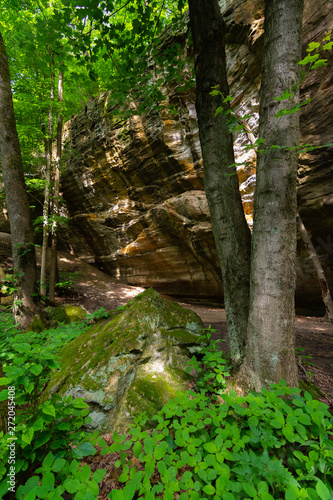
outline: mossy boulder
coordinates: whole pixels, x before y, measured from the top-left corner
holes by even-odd
[[[76,306],[72,304],[66,304],[57,307],[52,311],[50,315],[50,319],[58,323],[63,323],[68,324],[72,322],[78,322],[85,318],[88,313],[86,309],[82,306]]]
[[[133,299],[120,311],[90,327],[87,331],[60,350],[59,359],[62,367],[60,372],[54,372],[47,391],[60,393],[65,396],[83,397],[91,408],[90,415],[92,419],[90,427],[104,432],[123,431],[128,428],[135,414],[146,411],[148,418],[147,426],[153,425],[151,418],[167,401],[179,391],[184,392],[194,375],[186,372],[189,358],[201,348],[198,342],[203,326],[198,314],[183,308],[178,304],[163,298],[154,289],[149,289]]]

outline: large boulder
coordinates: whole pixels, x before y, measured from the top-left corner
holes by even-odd
[[[125,307],[110,312],[108,319],[103,320],[92,326],[83,334],[64,347],[59,354],[62,370],[53,374],[47,392],[58,392],[64,396],[83,397],[90,406],[91,428],[96,428],[104,432],[122,431],[127,429],[136,413],[146,411],[148,417],[147,426],[153,425],[151,418],[167,401],[179,391],[185,391],[194,374],[187,374],[186,369],[190,356],[200,348],[198,341],[203,325],[198,315],[190,310],[182,308],[179,304],[163,298],[154,289],[149,289],[132,299]]]
[[[65,304],[56,307],[50,314],[50,319],[57,323],[62,323],[68,324],[72,322],[79,322],[84,319],[85,319],[88,313],[86,309],[82,305],[77,306],[72,304]]]

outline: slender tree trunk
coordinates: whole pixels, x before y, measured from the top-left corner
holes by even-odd
[[[9,75],[8,60],[3,39],[0,32],[0,143],[2,172],[6,194],[6,201],[11,230],[12,242],[12,251],[14,266],[14,274],[17,285],[17,289],[14,295],[14,305],[13,310],[15,322],[20,324],[21,328],[26,329],[31,325],[37,307],[35,290],[36,278],[36,267],[34,239],[29,203],[25,185],[19,141],[17,133]]]
[[[53,301],[55,297],[55,289],[57,270],[57,218],[59,214],[59,202],[60,180],[60,166],[62,150],[62,137],[63,119],[61,106],[63,101],[63,75],[61,71],[59,71],[58,88],[58,98],[60,105],[58,116],[57,129],[57,146],[55,163],[54,186],[53,209],[52,234],[51,255],[50,271],[49,290],[49,296]]]
[[[296,188],[298,153],[284,149],[271,149],[272,145],[290,147],[299,146],[299,113],[288,114],[279,119],[275,118],[275,114],[287,105],[274,99],[299,81],[298,62],[301,56],[301,45],[303,0],[266,0],[264,53],[262,69],[262,82],[260,94],[260,115],[259,136],[265,139],[264,153],[257,154],[257,175],[254,208],[254,221],[252,239],[250,307],[246,358],[241,371],[249,381],[251,386],[258,390],[284,378],[289,386],[298,386],[298,378],[294,347],[294,298],[296,278],[296,215],[297,211]],[[290,105],[290,107],[298,102],[298,93]]]
[[[215,116],[216,109],[222,105],[221,95],[211,96],[212,87],[217,87],[225,97],[229,92],[226,74],[225,49],[224,42],[225,26],[217,0],[188,0],[190,15],[190,22],[194,46],[196,81],[196,106],[204,168],[204,185],[210,211],[213,232],[222,273],[229,339],[232,359],[234,364],[239,365],[245,353],[249,301],[250,253],[250,232],[244,215],[236,172],[230,165],[234,164],[233,140],[228,128],[225,113]]]
[[[41,260],[40,290],[40,294],[46,296],[46,281],[47,259],[47,254],[49,230],[48,218],[49,214],[50,194],[51,175],[52,157],[53,122],[54,87],[54,64],[52,58],[51,67],[51,78],[50,101],[48,120],[48,133],[45,142],[45,186],[44,193],[43,216],[43,236]]]
[[[326,314],[322,321],[333,322],[333,303],[329,288],[328,283],[326,279],[325,274],[315,249],[312,243],[308,233],[301,218],[299,214],[297,216],[297,224],[300,235],[308,251],[311,260],[315,268],[320,285],[321,286],[322,296],[326,311]]]

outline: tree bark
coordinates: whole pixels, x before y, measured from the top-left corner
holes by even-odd
[[[272,149],[273,144],[284,148],[299,146],[299,113],[289,114],[278,119],[274,116],[280,109],[285,108],[285,103],[274,99],[299,81],[298,61],[301,57],[301,45],[303,0],[266,0],[264,54],[262,68],[262,81],[260,95],[260,113],[259,136],[265,140],[262,153],[258,153],[257,162],[257,176],[254,207],[254,221],[252,239],[250,307],[248,331],[248,342],[246,356],[242,371],[252,387],[258,390],[284,378],[289,386],[298,386],[297,366],[295,361],[294,326],[295,315],[294,306],[294,298],[296,278],[296,186],[298,159],[298,153],[284,149]],[[290,104],[290,108],[297,103],[299,97],[297,92]]]
[[[213,232],[222,273],[228,331],[232,360],[235,365],[239,365],[245,353],[249,301],[250,253],[250,233],[243,210],[236,171],[234,167],[229,168],[234,162],[233,142],[224,113],[215,117],[215,110],[222,105],[222,96],[211,96],[211,90],[216,86],[226,98],[229,92],[226,74],[225,49],[224,42],[225,27],[217,0],[188,0],[190,15],[190,22],[193,40],[196,77],[196,106],[204,169],[204,184],[210,212]]]
[[[46,296],[47,292],[46,287],[47,255],[49,228],[49,215],[50,193],[51,178],[52,156],[53,123],[54,86],[54,78],[55,80],[53,59],[52,57],[51,68],[51,77],[50,100],[48,119],[48,132],[45,141],[45,187],[44,192],[43,215],[43,238],[42,245],[41,264],[40,287],[40,294]]]
[[[326,279],[325,274],[315,249],[312,243],[308,233],[301,218],[299,214],[297,216],[297,224],[300,235],[308,251],[311,260],[315,268],[320,285],[321,286],[322,296],[326,311],[326,314],[322,321],[333,323],[333,303],[329,288],[328,283]]]
[[[60,180],[60,166],[62,150],[62,137],[63,119],[61,106],[63,101],[63,75],[61,71],[59,71],[58,84],[58,100],[60,104],[60,107],[58,115],[57,128],[57,146],[55,164],[54,185],[53,208],[52,232],[51,255],[50,269],[49,292],[49,298],[54,301],[55,295],[55,289],[57,270],[57,218],[59,214],[59,202]]]
[[[0,143],[2,172],[6,195],[6,202],[10,223],[12,242],[12,251],[14,266],[14,274],[17,285],[17,289],[14,295],[14,303],[13,312],[15,322],[19,324],[22,329],[27,329],[32,323],[37,306],[35,290],[36,278],[36,265],[34,239],[30,210],[24,179],[21,154],[14,112],[7,55],[3,39],[0,32]]]

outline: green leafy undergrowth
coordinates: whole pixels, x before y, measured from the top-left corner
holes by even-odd
[[[51,370],[61,368],[55,356],[61,347],[82,333],[88,326],[85,322],[68,325],[64,325],[39,333],[19,333],[8,315],[0,314],[2,329],[0,335],[0,389],[0,406],[2,427],[0,437],[1,441],[0,462],[0,499],[10,491],[19,499],[32,500],[36,498],[63,499],[62,493],[73,495],[76,500],[96,499],[98,494],[98,482],[103,479],[106,471],[100,470],[92,475],[88,466],[81,467],[79,460],[96,452],[93,443],[96,436],[82,430],[83,424],[90,422],[88,405],[82,399],[62,398],[54,393],[46,402],[42,400],[43,390],[49,379]],[[12,485],[8,481],[10,471],[15,471],[15,480]],[[9,486],[15,489],[8,490]]]
[[[225,341],[224,339],[216,341],[217,340],[211,340],[211,335],[215,330],[209,329],[202,329],[207,332],[198,340],[203,341],[201,353],[199,356],[192,356],[186,371],[190,373],[191,367],[198,372],[196,383],[196,389],[205,392],[209,392],[211,399],[214,400],[225,391],[227,383],[227,378],[230,374],[228,369],[231,369],[231,362],[228,355],[217,346],[217,344]]]
[[[225,393],[228,364],[214,342],[211,349],[204,347],[200,361],[192,359],[192,366],[200,370],[197,391],[190,391],[169,401],[155,417],[156,429],[151,431],[145,430],[146,419],[144,413],[136,419],[128,434],[113,434],[114,443],[110,446],[100,439],[101,454],[120,452],[120,458],[115,464],[119,469],[118,489],[113,489],[109,495],[112,500],[152,499],[174,500],[250,500],[295,499],[328,500],[333,499],[333,419],[326,404],[312,398],[308,391],[301,397],[299,388],[288,388],[283,380],[271,386],[271,390],[263,389],[261,393],[250,392],[247,396],[237,396],[235,392]]]

